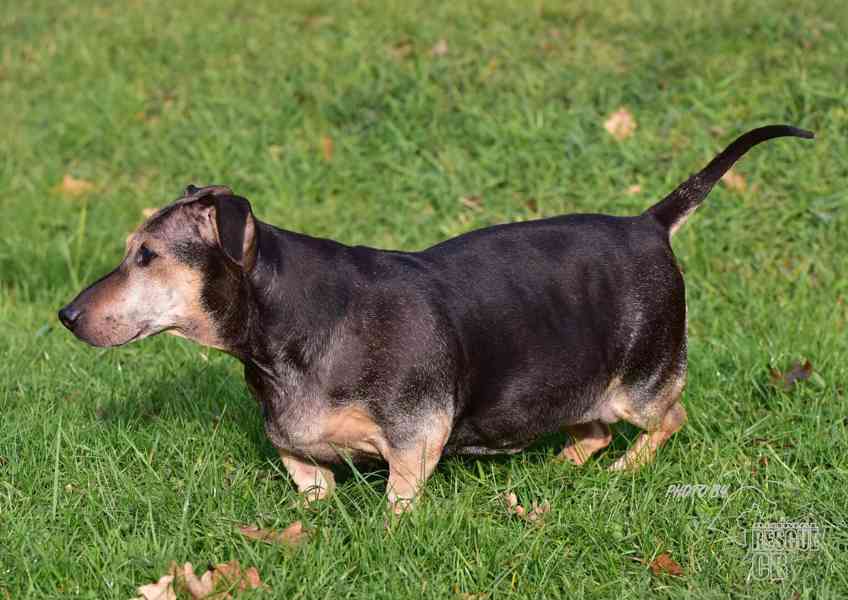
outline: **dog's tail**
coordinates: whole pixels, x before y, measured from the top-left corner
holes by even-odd
[[[647,210],[644,214],[652,216],[672,233],[680,227],[705,198],[717,182],[730,168],[733,164],[755,145],[776,137],[792,136],[811,139],[815,137],[812,132],[785,125],[771,125],[749,131],[738,138],[719,154],[702,170],[688,179],[662,200]]]

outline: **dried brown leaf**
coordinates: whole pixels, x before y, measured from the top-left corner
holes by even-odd
[[[480,75],[480,81],[487,81],[491,77],[492,77],[499,67],[498,59],[493,57],[489,61],[486,66],[483,70]]]
[[[242,572],[239,561],[232,560],[227,563],[222,563],[214,566],[211,572],[211,577],[213,584],[215,590],[226,590],[241,591],[263,587],[263,585],[255,568],[251,567]]]
[[[556,42],[559,41],[562,36],[560,30],[556,29],[552,29],[547,32],[547,37],[543,37],[541,46],[544,51],[551,52],[557,49],[558,46]]]
[[[290,546],[295,546],[307,540],[309,536],[309,531],[305,529],[301,521],[297,520],[281,531],[269,529],[262,529],[253,525],[239,527],[239,532],[246,537],[257,540],[273,544],[278,544]]]
[[[430,55],[434,57],[440,57],[446,55],[448,52],[448,42],[444,39],[439,39],[436,43],[430,50]]]
[[[77,197],[82,196],[92,191],[95,187],[92,182],[82,179],[78,179],[70,175],[66,174],[63,178],[62,182],[55,187],[56,190],[64,195],[72,197]]]
[[[192,564],[188,562],[180,569],[174,565],[179,573],[175,577],[177,581],[183,584],[193,599],[197,600],[205,598],[214,592],[215,588],[212,578],[212,572],[208,570],[199,577],[194,572]]]
[[[309,28],[317,29],[326,26],[331,25],[335,20],[334,16],[328,15],[309,15],[304,20],[304,25]]]
[[[540,521],[545,514],[549,513],[551,509],[550,504],[546,501],[538,505],[534,503],[529,511],[519,504],[515,492],[504,492],[500,497],[505,506],[508,513],[516,516],[521,519],[532,523]]]
[[[277,144],[273,144],[268,147],[268,151],[272,159],[276,161],[279,160],[283,152],[283,147]]]
[[[211,572],[213,581],[217,586],[219,582],[228,585],[233,585],[237,584],[241,577],[241,570],[239,561],[234,559],[226,563],[220,563],[214,566]]]
[[[747,187],[746,181],[742,175],[738,174],[735,170],[731,168],[721,177],[721,180],[728,189],[738,192],[744,192]]]
[[[520,516],[524,515],[524,509],[518,502],[517,495],[513,492],[504,492],[500,497],[506,508],[508,513]]]
[[[136,600],[176,600],[178,592],[183,597],[186,593],[194,600],[223,600],[232,598],[230,591],[235,592],[265,587],[262,583],[258,572],[254,566],[242,571],[239,561],[233,560],[227,563],[218,564],[198,577],[193,568],[192,564],[188,562],[182,565],[172,562],[169,568],[169,573],[154,583],[139,587],[137,591],[143,595]]]
[[[390,54],[397,60],[403,60],[411,56],[414,51],[414,46],[411,40],[405,39],[396,43],[389,48]]]
[[[258,589],[263,587],[264,585],[262,582],[256,567],[248,567],[244,572],[244,581],[247,583],[248,587],[247,589]]]
[[[331,137],[324,135],[321,139],[321,145],[322,153],[323,157],[326,162],[330,162],[332,160],[334,151],[334,143]]]
[[[666,574],[674,576],[683,576],[684,572],[681,566],[667,553],[662,553],[655,558],[650,564],[650,568],[654,575],[658,576],[662,574]]]
[[[783,373],[777,369],[770,369],[771,381],[774,386],[780,387],[786,391],[791,391],[797,382],[806,380],[810,378],[814,370],[811,361],[807,360],[802,364],[796,361],[789,370]]]
[[[473,210],[477,210],[478,211],[482,210],[483,201],[481,197],[474,195],[469,196],[461,197],[459,201],[464,206]]]
[[[508,509],[514,509],[518,504],[517,495],[513,492],[504,492],[501,496],[502,500]]]
[[[165,575],[156,582],[138,587],[137,592],[142,595],[134,600],[176,600],[176,594],[172,586],[174,575]]]
[[[534,505],[527,515],[526,519],[530,522],[535,522],[541,519],[545,514],[549,513],[551,509],[550,504],[546,501],[545,501],[538,505]]]
[[[622,107],[612,114],[605,120],[604,125],[605,129],[614,137],[618,140],[621,141],[632,136],[637,126],[635,119],[632,114],[626,108]]]

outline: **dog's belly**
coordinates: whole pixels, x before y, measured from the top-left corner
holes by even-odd
[[[492,399],[474,398],[466,403],[465,409],[456,422],[444,451],[446,455],[466,454],[471,455],[510,454],[519,452],[545,435],[559,432],[566,426],[594,420],[603,410],[606,386],[603,382],[599,385],[588,384],[584,389],[573,389],[570,393],[553,386],[554,391],[545,393],[542,386],[536,387],[537,393],[517,394],[505,394]]]
[[[468,456],[486,456],[510,454],[515,454],[524,450],[526,446],[502,448],[495,449],[483,446],[446,446],[443,452],[443,456],[453,456],[457,455]]]

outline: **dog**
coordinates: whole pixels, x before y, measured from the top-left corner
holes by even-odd
[[[98,347],[116,347],[165,331],[226,352],[242,360],[247,385],[263,411],[266,432],[300,492],[310,501],[326,497],[334,488],[333,464],[377,460],[388,462],[388,503],[396,514],[408,509],[441,457],[455,454],[484,455],[519,452],[544,434],[567,431],[569,441],[558,457],[579,465],[611,442],[610,424],[625,420],[644,431],[612,468],[618,470],[646,464],[687,419],[681,399],[687,372],[687,310],[683,278],[669,242],[725,172],[754,145],[779,136],[813,138],[813,133],[785,125],[770,125],[740,136],[700,171],[638,217],[578,214],[499,225],[469,232],[418,252],[390,251],[342,244],[280,229],[256,219],[248,201],[223,186],[187,187],[182,197],[154,214],[127,239],[125,257],[117,268],[87,288],[59,312],[60,321],[81,340]]]

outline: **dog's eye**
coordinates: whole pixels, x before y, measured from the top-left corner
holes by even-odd
[[[151,250],[145,245],[141,245],[138,251],[137,256],[137,264],[142,267],[146,266],[158,255]]]

